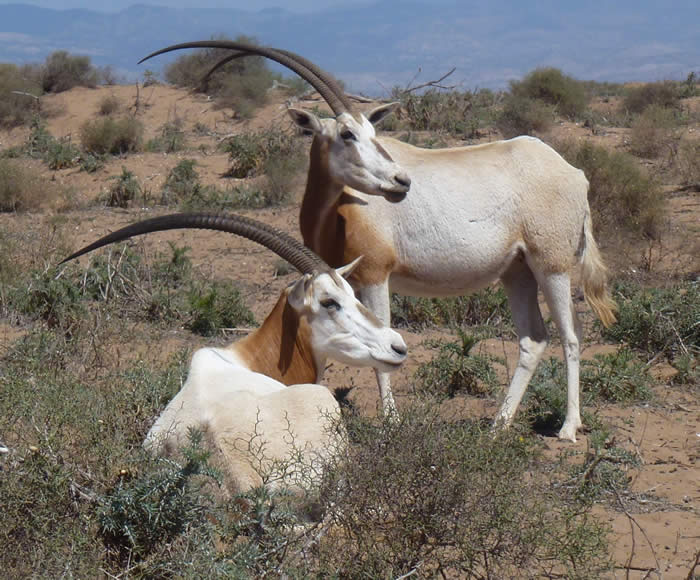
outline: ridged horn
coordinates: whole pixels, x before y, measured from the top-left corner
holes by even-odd
[[[351,112],[352,109],[347,98],[344,94],[342,98],[331,89],[328,84],[306,66],[297,61],[295,57],[289,56],[286,52],[271,48],[238,41],[210,40],[206,41],[197,41],[172,45],[152,53],[140,60],[139,64],[158,55],[177,50],[191,48],[211,48],[242,51],[252,54],[256,54],[277,62],[290,69],[312,85],[321,95],[333,111],[336,116],[344,112]]]
[[[162,216],[140,221],[113,232],[80,249],[61,261],[61,264],[101,247],[143,234],[176,229],[206,229],[220,231],[240,236],[260,244],[271,250],[305,274],[315,271],[329,271],[330,267],[316,254],[297,240],[278,229],[253,219],[235,214],[182,213]]]
[[[290,51],[279,49],[271,49],[294,60],[307,69],[309,74],[314,75],[332,91],[345,106],[349,113],[353,114],[353,105],[336,79],[331,75],[304,57]],[[240,51],[224,58],[213,66],[202,79],[205,83],[215,71],[227,64],[233,60],[251,55],[252,53],[245,51]],[[315,88],[315,85],[302,76]]]

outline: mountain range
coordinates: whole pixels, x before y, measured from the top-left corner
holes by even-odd
[[[394,85],[404,86],[434,80],[455,66],[457,71],[446,81],[466,89],[501,88],[539,66],[554,66],[579,79],[602,81],[644,81],[685,78],[690,72],[700,72],[700,2],[696,0],[591,0],[587,2],[500,0],[434,0],[431,4],[417,0],[387,0],[300,14],[283,9],[254,10],[173,8],[140,4],[112,13],[84,10],[55,10],[24,4],[0,4],[0,62],[40,62],[55,49],[88,55],[97,66],[109,65],[128,81],[141,77],[146,69],[157,72],[177,55],[167,55],[139,66],[135,63],[146,54],[170,44],[222,36],[234,38],[241,34],[255,38],[262,43],[300,53],[342,79],[351,91],[383,96]]]

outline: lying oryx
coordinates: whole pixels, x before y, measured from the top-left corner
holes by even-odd
[[[218,452],[227,477],[228,489],[235,493],[260,485],[262,474],[285,464],[279,480],[266,483],[288,485],[301,475],[287,464],[300,460],[307,467],[337,450],[338,440],[332,427],[339,416],[339,406],[327,388],[318,384],[323,374],[326,357],[357,366],[370,366],[385,372],[397,369],[406,359],[406,346],[400,335],[382,323],[356,299],[352,289],[345,279],[360,261],[333,270],[311,251],[281,231],[251,219],[235,215],[175,214],[138,222],[106,236],[71,255],[68,260],[105,245],[150,232],[183,228],[212,229],[241,235],[266,246],[300,270],[303,276],[285,289],[261,327],[246,337],[223,348],[203,348],[194,353],[185,384],[156,421],[146,437],[144,445],[156,452],[169,453],[183,445],[190,426],[203,430]]]
[[[365,257],[350,279],[361,300],[386,324],[390,324],[390,291],[417,296],[453,296],[467,294],[500,279],[508,295],[520,348],[519,361],[495,424],[509,425],[549,340],[538,305],[538,289],[542,290],[561,337],[567,368],[568,394],[567,415],[559,437],[574,441],[581,424],[579,404],[579,356],[580,332],[571,297],[570,272],[580,263],[585,298],[606,327],[615,321],[615,306],[607,287],[607,272],[593,236],[586,176],[540,140],[528,136],[476,146],[427,150],[387,137],[377,137],[373,125],[396,107],[396,103],[375,108],[365,115],[356,111],[334,78],[302,57],[287,51],[232,41],[198,41],[167,47],[144,58],[182,48],[218,48],[238,51],[223,61],[251,53],[275,60],[294,71],[316,88],[332,109],[336,118],[320,118],[308,111],[290,108],[289,113],[300,128],[313,133],[306,190],[300,213],[300,225],[304,242],[333,266],[347,263],[361,255]],[[388,375],[377,369],[380,394],[385,411],[395,410]]]

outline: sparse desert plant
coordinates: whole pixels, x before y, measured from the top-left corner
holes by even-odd
[[[141,122],[133,117],[126,116],[119,118],[105,117],[88,121],[80,127],[80,136],[83,149],[94,155],[102,155],[106,154],[121,155],[139,150],[141,146],[143,135],[143,126]]]
[[[94,88],[97,84],[99,75],[97,70],[92,64],[89,56],[72,55],[66,51],[60,50],[52,53],[47,57],[41,69],[41,84],[44,91],[56,93],[66,91],[77,86],[82,86]]]
[[[625,94],[621,107],[623,112],[630,114],[641,114],[648,106],[655,105],[664,108],[674,109],[679,107],[680,99],[680,92],[677,83],[669,81],[646,83],[638,86],[626,87]]]
[[[603,232],[602,238],[614,239],[619,235],[621,230],[655,239],[659,237],[666,215],[666,201],[657,182],[645,172],[629,154],[617,151],[612,151],[588,141],[578,143],[570,142],[557,143],[555,147],[570,164],[583,170],[590,184],[588,196],[596,231]]]
[[[651,357],[661,353],[672,359],[679,355],[700,353],[700,289],[697,282],[687,282],[663,288],[645,288],[633,282],[618,281],[614,289],[614,296],[619,306],[618,322],[604,331],[603,336],[608,339],[623,342],[633,348],[641,351]]]
[[[587,396],[611,402],[625,403],[649,400],[652,395],[651,389],[654,384],[654,380],[649,373],[647,367],[631,349],[623,347],[613,353],[603,355],[599,354],[595,355],[593,360],[583,362],[581,368],[581,382],[582,390]]]
[[[630,480],[628,473],[631,468],[638,467],[640,463],[637,455],[615,444],[615,438],[611,433],[609,427],[596,416],[586,418],[590,428],[590,433],[588,437],[588,446],[583,463],[571,466],[570,473],[578,483],[578,495],[585,501],[595,501],[613,494],[615,498],[619,498],[619,492],[628,488]]]
[[[642,157],[651,158],[657,157],[665,151],[669,151],[674,138],[673,130],[676,125],[675,115],[672,110],[653,103],[633,120],[629,137],[630,141],[630,149],[634,154]]]
[[[29,170],[16,160],[0,158],[0,212],[9,212],[33,210],[40,206],[46,192],[45,185],[34,172]]]
[[[170,153],[182,150],[185,145],[185,134],[182,128],[182,120],[178,118],[173,121],[169,121],[162,126],[158,136],[148,141],[145,146],[145,150],[151,152],[159,152]]]
[[[128,207],[130,202],[134,200],[141,192],[141,187],[135,175],[125,167],[123,165],[121,175],[109,177],[113,182],[109,189],[106,202],[109,207],[119,207],[124,208]]]
[[[507,139],[520,135],[531,135],[535,133],[544,133],[550,129],[554,120],[554,110],[553,106],[542,101],[512,94],[505,98],[502,110],[496,120],[496,125],[503,137]]]
[[[20,67],[9,63],[0,63],[0,127],[14,127],[26,124],[41,111],[39,98],[42,93],[41,86],[25,75]]]
[[[113,115],[119,111],[121,107],[121,103],[119,99],[114,94],[110,94],[103,97],[100,101],[98,107],[98,113],[103,116],[109,116]]]
[[[190,198],[201,194],[202,188],[196,168],[196,161],[192,159],[184,159],[174,166],[168,174],[164,183],[161,193],[161,203],[168,205],[174,203],[181,202]]]
[[[510,86],[511,95],[522,99],[536,100],[552,106],[559,115],[572,119],[580,117],[586,109],[588,100],[584,84],[577,80],[565,74],[557,68],[548,67],[546,68],[538,68],[530,72],[521,81],[511,81]],[[522,103],[527,101],[515,101]]]
[[[677,168],[680,174],[683,185],[688,188],[700,188],[700,139],[685,139],[680,142],[676,159]]]
[[[459,331],[459,341],[447,342],[439,342],[433,345],[438,348],[438,353],[435,358],[427,363],[421,364],[414,375],[414,390],[420,394],[436,396],[440,398],[453,397],[459,393],[481,396],[492,393],[497,385],[497,377],[491,365],[491,357],[475,354],[471,352],[478,340],[472,335]]]

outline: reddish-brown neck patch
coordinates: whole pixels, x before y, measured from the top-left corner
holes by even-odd
[[[311,148],[309,169],[305,194],[301,207],[299,222],[304,243],[318,254],[330,265],[336,268],[349,263],[360,255],[365,256],[352,276],[352,280],[362,285],[376,284],[385,280],[396,264],[396,255],[393,247],[371,222],[369,212],[365,211],[365,202],[332,180],[328,171],[328,145],[314,136]]]
[[[260,328],[252,334],[229,347],[248,363],[250,370],[266,375],[287,385],[316,382],[318,373],[311,346],[311,330],[304,316],[300,318],[288,303],[286,290]]]

